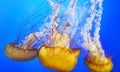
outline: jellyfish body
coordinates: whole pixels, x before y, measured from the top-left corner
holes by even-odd
[[[78,49],[67,48],[69,49],[65,48],[57,47],[48,47],[44,46],[42,47],[41,47],[38,53],[38,57],[41,63],[46,67],[51,69],[61,71],[63,72],[66,71],[64,72],[72,70],[76,65],[78,56],[79,56],[80,52],[80,50]]]
[[[113,65],[111,59],[109,57],[105,57],[106,60],[101,60],[97,57],[91,57],[89,54],[87,57],[86,55],[85,62],[85,63],[87,66],[91,71],[92,72],[110,72],[112,69]]]
[[[27,49],[16,47],[16,45],[14,44],[8,44],[5,49],[5,54],[10,58],[14,60],[21,61],[29,61],[33,59],[37,56],[37,49],[32,48],[34,49]]]

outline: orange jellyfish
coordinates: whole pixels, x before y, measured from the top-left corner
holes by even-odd
[[[52,36],[55,38],[53,38],[54,44],[54,46],[45,46],[45,45],[40,48],[38,53],[38,57],[40,61],[45,67],[55,70],[62,72],[66,72],[70,71],[76,66],[77,62],[77,60],[80,54],[80,50],[77,48],[68,48],[69,46],[69,39],[67,34],[61,34],[57,31],[56,30]]]
[[[63,7],[60,6],[61,2],[60,3],[56,5],[56,4],[54,5],[53,4],[55,3],[50,4],[52,5],[53,5],[53,9],[53,12],[50,18],[51,22],[49,23],[52,24],[49,32],[50,32],[49,36],[49,40],[47,40],[43,46],[39,49],[38,53],[38,57],[41,63],[42,64],[46,67],[48,68],[62,72],[68,72],[72,70],[76,65],[77,64],[77,60],[80,54],[80,50],[77,48],[70,48],[69,43],[71,39],[70,37],[75,34],[76,28],[74,27],[77,27],[78,23],[77,24],[78,20],[74,17],[75,13],[77,15],[75,11],[74,11],[76,7],[77,0],[71,0],[67,9],[65,9],[65,13],[59,13],[61,8]],[[64,15],[61,17],[59,17],[59,15]],[[64,0],[62,0],[63,3]],[[71,24],[73,26],[70,26]],[[68,27],[69,25],[69,28],[66,27]]]
[[[93,72],[110,72],[112,70],[113,66],[111,59],[109,57],[105,57],[102,61],[100,58],[100,57],[95,56],[88,54],[90,55],[87,55],[85,59],[85,63],[89,69]]]
[[[50,47],[42,46],[44,47],[40,48],[38,55],[40,61],[45,67],[60,71],[69,71],[73,69],[76,65],[78,56],[79,56],[80,52],[80,50],[78,49],[68,49],[60,47]]]
[[[6,55],[7,56],[12,59],[14,60],[21,61],[29,61],[35,58],[36,57],[37,57],[38,50],[35,48],[37,48],[40,46],[40,40],[39,42],[37,37],[36,36],[38,35],[34,35],[38,32],[39,34],[39,30],[42,23],[43,25],[44,19],[47,15],[48,14],[50,13],[48,12],[50,8],[48,7],[45,11],[41,12],[41,8],[44,6],[41,6],[34,11],[36,12],[31,13],[33,14],[29,16],[31,17],[29,17],[24,21],[23,22],[23,23],[19,30],[18,31],[18,38],[13,42],[8,44],[5,49],[4,51]],[[43,5],[47,5],[45,1],[44,1],[40,4]],[[37,47],[35,45],[35,43],[37,43]]]
[[[27,38],[26,43],[25,41],[22,45],[18,46],[17,45],[16,43],[11,43],[6,46],[5,50],[5,54],[10,58],[14,60],[21,61],[28,61],[34,59],[37,55],[37,51],[38,53],[37,49],[36,49],[32,47],[31,46],[31,45],[35,39],[34,34],[30,34]]]

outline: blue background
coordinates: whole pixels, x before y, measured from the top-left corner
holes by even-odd
[[[42,0],[0,0],[0,72],[57,72],[46,68],[41,65],[37,58],[31,61],[27,62],[19,62],[12,60],[5,56],[4,51],[5,46],[10,42],[16,39],[16,33],[18,28],[21,24],[21,22],[35,10],[40,4]],[[119,26],[120,22],[120,1],[118,0],[104,0],[103,7],[104,8],[103,13],[101,24],[101,29],[100,33],[101,37],[101,41],[103,48],[104,48],[107,55],[112,55],[112,59],[114,66],[112,72],[120,72],[120,24]],[[84,56],[82,53],[81,56],[79,58],[78,63],[74,70],[71,72],[90,72],[87,68],[84,63]]]

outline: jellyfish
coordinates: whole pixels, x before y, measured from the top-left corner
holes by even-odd
[[[12,59],[20,61],[28,61],[34,59],[37,55],[37,50],[35,49],[27,49],[16,47],[15,44],[11,43],[9,44],[8,44],[5,50],[5,54]]]
[[[34,43],[38,40],[38,36],[37,38],[39,31],[38,33],[39,29],[39,28],[42,24],[44,20],[41,20],[46,17],[47,13],[49,13],[49,11],[47,11],[51,8],[47,8],[46,11],[43,10],[43,13],[39,10],[39,8],[43,8],[42,6],[38,6],[40,7],[38,8],[34,11],[32,15],[31,15],[26,19],[21,23],[23,23],[22,26],[21,25],[18,29],[17,36],[16,40],[12,42],[7,45],[4,51],[6,55],[7,56],[12,59],[14,60],[21,61],[28,61],[32,60],[37,57],[38,52],[37,48],[39,46],[36,47]],[[43,0],[42,4],[45,5],[43,4],[47,5],[46,4]],[[45,15],[44,13],[45,12]],[[40,13],[42,14],[39,14]]]
[[[75,15],[75,14],[74,10],[75,12],[76,1],[78,0],[71,0],[69,5],[67,9],[68,9],[65,13],[61,13],[60,11],[61,7],[61,4],[62,2],[57,3],[52,1],[53,0],[48,0],[51,5],[53,9],[53,13],[50,16],[50,22],[47,24],[51,25],[51,28],[48,29],[50,29],[47,37],[49,38],[44,42],[44,43],[39,49],[38,54],[38,58],[42,65],[43,65],[48,68],[59,71],[64,72],[71,71],[76,66],[78,57],[79,57],[80,53],[80,49],[78,48],[70,48],[70,44],[69,46],[70,41],[74,35],[76,30],[75,28],[76,27],[72,28],[74,25],[77,26],[78,26],[78,21]],[[63,16],[61,17],[60,15],[62,14]],[[73,12],[68,12],[71,11]]]
[[[68,35],[60,35],[60,37],[59,36],[59,34],[58,34],[55,36],[61,38],[60,39],[56,39],[55,41],[55,45],[50,47],[51,46],[42,46],[39,51],[38,53],[38,57],[40,61],[45,67],[56,70],[61,71],[70,71],[71,70],[76,66],[77,62],[77,58],[79,57],[80,51],[78,48],[68,48],[65,46],[63,46],[67,44],[65,44],[65,40],[66,42],[68,38],[69,39],[67,36]],[[64,67],[63,65],[64,63]]]
[[[110,72],[112,70],[113,66],[111,59],[105,55],[105,53],[102,47],[99,39],[100,37],[99,33],[100,29],[100,24],[102,13],[103,8],[102,5],[103,0],[90,0],[91,4],[90,11],[89,10],[90,16],[91,17],[86,18],[86,23],[84,25],[82,35],[83,35],[84,43],[81,45],[88,51],[88,55],[85,57],[85,61],[84,61],[88,68],[93,72]],[[93,32],[93,37],[92,34],[91,30],[94,29],[91,27],[95,26],[94,28],[95,28]]]
[[[35,38],[34,36],[29,35],[30,38],[28,38],[28,42],[21,44],[23,45],[17,46],[17,44],[13,42],[14,43],[10,43],[6,46],[5,50],[5,54],[10,58],[14,60],[21,61],[29,61],[35,58],[36,56],[37,58],[37,51],[38,53],[37,48],[36,50],[33,46],[32,48],[31,45]]]
[[[99,56],[95,56],[93,57],[92,55],[92,58],[90,54],[88,55],[87,55],[85,59],[85,63],[89,69],[93,72],[110,72],[112,70],[113,66],[112,62],[110,58],[111,57],[104,57],[104,60],[102,60],[99,58],[97,57]]]

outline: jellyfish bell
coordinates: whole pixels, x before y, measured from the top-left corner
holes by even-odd
[[[5,49],[5,54],[10,58],[14,60],[21,61],[28,61],[34,59],[37,55],[37,49],[32,48],[34,49],[27,49],[16,47],[16,45],[11,43],[7,45]]]
[[[89,69],[93,72],[110,72],[112,70],[113,66],[111,59],[112,58],[110,58],[106,56],[102,59],[100,58],[102,57],[96,56],[95,56],[88,54],[85,59],[85,63]]]
[[[23,44],[17,45],[17,41],[15,44],[15,42],[11,43],[8,44],[5,49],[5,54],[10,58],[14,60],[21,61],[29,61],[35,58],[36,57],[37,57],[38,50],[32,46],[33,43],[36,39],[35,33],[32,33],[28,35],[24,41],[24,42],[21,43]]]
[[[76,65],[78,56],[79,56],[80,52],[80,50],[79,49],[75,49],[69,48],[70,49],[58,47],[48,47],[44,46],[40,48],[38,55],[38,57],[40,61],[45,67],[56,70],[61,71],[69,71],[73,69]]]

